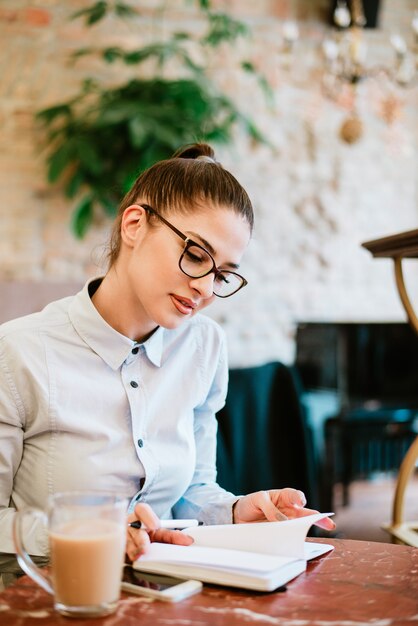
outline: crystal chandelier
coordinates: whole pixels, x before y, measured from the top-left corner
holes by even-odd
[[[324,85],[325,92],[332,97],[342,84],[347,83],[355,85],[363,79],[384,77],[403,87],[413,86],[417,84],[418,24],[418,11],[414,14],[411,25],[414,39],[411,47],[409,48],[405,39],[397,33],[393,33],[390,39],[394,52],[394,59],[392,65],[388,66],[379,65],[375,66],[368,66],[366,62],[367,58],[367,45],[363,29],[366,24],[362,0],[351,0],[350,5],[344,0],[338,0],[333,17],[336,28],[333,34],[325,38],[322,44],[322,51],[325,62]]]
[[[367,79],[372,79],[378,83],[381,95],[379,106],[380,116],[390,125],[400,115],[401,101],[396,92],[398,88],[410,88],[416,86],[418,82],[417,64],[418,58],[418,11],[413,14],[412,25],[413,40],[411,46],[399,33],[393,33],[389,39],[394,53],[392,62],[388,65],[368,65],[367,60],[367,43],[364,30],[366,22],[362,0],[353,0],[349,3],[345,0],[338,0],[333,16],[335,27],[334,32],[322,41],[322,53],[324,61],[324,70],[322,76],[322,90],[325,96],[337,102],[349,102],[350,113],[341,126],[340,137],[348,143],[355,143],[363,134],[363,125],[357,111],[357,100],[359,84]]]
[[[389,126],[400,117],[403,104],[400,92],[418,86],[418,10],[413,14],[411,22],[411,35],[410,40],[395,32],[388,39],[388,47],[392,49],[391,59],[387,59],[387,50],[383,48],[383,62],[371,64],[368,58],[367,34],[365,30],[366,19],[362,0],[338,0],[333,15],[334,27],[327,32],[320,46],[319,82],[323,96],[339,105],[349,112],[341,127],[340,138],[347,143],[355,143],[363,135],[363,125],[358,112],[359,95],[364,92],[362,84],[367,83],[371,88],[368,98],[374,100],[379,115]],[[282,65],[291,69],[299,33],[297,22],[289,21],[283,24],[282,33]]]

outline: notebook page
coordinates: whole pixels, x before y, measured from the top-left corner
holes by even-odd
[[[174,563],[204,566],[208,568],[224,569],[230,571],[237,571],[261,574],[268,574],[296,560],[287,557],[258,554],[248,552],[195,546],[182,546],[170,544],[152,543],[145,554],[140,557],[133,567],[140,569],[142,564],[153,562],[168,563]]]
[[[258,554],[282,556],[300,559],[306,559],[304,544],[309,528],[317,521],[334,513],[319,513],[286,521],[220,525],[202,526],[185,529],[183,532],[193,537],[195,541],[194,545],[232,550],[242,550]]]

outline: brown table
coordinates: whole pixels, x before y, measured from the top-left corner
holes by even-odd
[[[404,259],[418,259],[418,229],[415,229],[363,243],[362,246],[371,252],[374,257],[391,258],[394,263],[396,284],[400,298],[411,325],[418,335],[418,316],[415,312],[407,292],[404,279],[402,265]],[[418,459],[418,435],[410,446],[404,457],[399,470],[393,503],[392,522],[387,528],[395,542],[418,547],[418,521],[403,521],[405,494],[409,480],[415,470]]]
[[[257,626],[273,625],[282,626],[396,626],[418,626],[418,548],[382,543],[335,539],[326,541],[335,545],[335,551],[309,562],[307,571],[289,583],[286,591],[266,594],[240,591],[222,587],[205,586],[202,593],[177,604],[170,604],[139,597],[124,595],[115,614],[104,618],[89,620],[75,620],[62,617],[53,612],[51,598],[26,576],[0,594],[0,626],[50,626],[54,625],[115,626],[232,626],[250,624]]]

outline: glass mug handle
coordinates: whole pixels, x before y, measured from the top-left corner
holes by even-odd
[[[50,577],[45,574],[33,561],[24,546],[23,535],[23,522],[25,517],[32,517],[33,520],[38,519],[42,521],[47,527],[48,521],[47,515],[38,509],[28,508],[21,511],[17,511],[14,517],[13,524],[13,537],[16,553],[18,563],[24,572],[29,576],[47,592],[53,595],[53,590]]]

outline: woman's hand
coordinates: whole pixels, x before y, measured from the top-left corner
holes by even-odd
[[[315,510],[305,508],[306,502],[305,495],[301,491],[290,488],[285,488],[266,491],[255,492],[241,498],[235,503],[233,510],[233,517],[234,523],[240,523],[270,521],[280,521],[309,515],[319,512]],[[315,524],[327,530],[333,530],[336,524],[329,518],[324,518]]]
[[[145,553],[150,543],[153,542],[168,543],[182,545],[189,545],[193,543],[193,539],[181,531],[165,529],[160,528],[160,520],[149,505],[141,503],[135,506],[134,513],[130,514],[127,519],[127,524],[139,520],[146,526],[146,529],[136,529],[128,526],[127,533],[126,554],[131,561],[136,560],[140,555]]]

